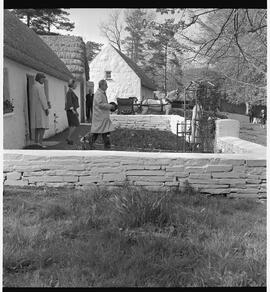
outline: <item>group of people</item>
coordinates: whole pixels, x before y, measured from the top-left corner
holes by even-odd
[[[103,139],[105,149],[110,149],[111,146],[110,141],[110,132],[114,130],[114,128],[110,119],[110,111],[115,110],[116,105],[108,103],[108,100],[106,95],[106,91],[108,87],[106,80],[99,80],[99,87],[94,95],[91,86],[88,93],[86,96],[86,114],[88,122],[91,122],[91,126],[89,136],[89,142],[91,149],[95,149],[95,143],[100,133]],[[43,144],[43,138],[45,130],[49,128],[49,110],[52,108],[49,100],[45,93],[44,85],[46,77],[43,73],[37,73],[35,79],[35,83],[33,87],[33,97],[31,101],[31,128],[35,129],[35,144],[42,148],[47,148]],[[69,88],[66,94],[65,107],[69,128],[66,140],[67,144],[71,145],[74,143],[72,137],[76,128],[80,125],[78,112],[79,104],[79,100],[75,92],[77,85],[76,79],[70,79],[68,83]]]
[[[258,117],[255,114],[254,106],[250,105],[249,104],[248,111],[249,121],[250,123],[254,123],[259,122],[261,127],[264,128],[265,128],[266,120],[266,113],[264,109],[261,109],[261,110]]]
[[[92,86],[89,88],[89,92],[86,96],[86,113],[87,119],[91,126],[89,134],[82,138],[81,142],[86,142],[87,136],[88,138],[87,142],[90,144],[90,149],[95,149],[95,143],[97,139],[99,134],[101,134],[104,144],[104,149],[111,149],[110,138],[110,132],[114,130],[114,128],[110,119],[110,111],[115,110],[115,105],[109,103],[106,95],[106,91],[108,87],[106,80],[99,80],[99,87],[94,95]],[[75,129],[80,125],[77,110],[79,106],[78,99],[74,91],[76,87],[76,81],[73,79],[68,82],[69,89],[66,95],[66,104],[65,108],[67,115],[69,130],[68,136],[66,140],[68,144],[73,144],[72,135]]]

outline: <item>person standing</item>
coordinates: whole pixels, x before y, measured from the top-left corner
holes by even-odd
[[[262,128],[265,128],[266,120],[266,114],[264,109],[262,109],[260,115],[260,123]]]
[[[43,148],[47,147],[43,145],[42,145],[44,133],[45,133],[45,130],[49,128],[49,109],[51,106],[49,100],[47,100],[45,93],[44,84],[46,77],[43,73],[37,73],[35,78],[35,82],[33,86],[33,94],[31,102],[31,128],[36,130],[35,131],[35,143],[39,146]]]
[[[92,86],[89,86],[88,90],[88,94],[86,94],[86,117],[88,122],[91,123],[92,117],[93,100],[94,97],[93,88]]]
[[[249,122],[252,123],[253,122],[254,114],[254,108],[252,104],[250,104],[248,110]]]
[[[202,116],[202,113],[203,109],[200,100],[198,99],[194,106],[192,111],[191,128],[191,138],[190,142],[193,143],[194,147],[197,147],[200,142],[201,144],[200,130],[201,129],[199,129]]]
[[[99,87],[94,95],[93,106],[93,110],[92,123],[90,132],[92,135],[89,142],[90,146],[90,149],[95,149],[94,145],[97,139],[99,134],[101,134],[103,139],[104,145],[104,149],[110,149],[111,146],[110,141],[110,132],[114,130],[114,127],[110,119],[110,110],[114,110],[115,106],[109,103],[106,95],[106,91],[108,87],[106,80],[99,80]]]
[[[80,125],[78,117],[79,115],[77,111],[77,110],[79,106],[78,98],[74,91],[76,89],[77,85],[75,80],[74,79],[70,79],[68,83],[69,90],[67,91],[66,98],[65,108],[67,116],[69,128],[69,130],[67,138],[66,137],[67,144],[71,145],[75,142],[71,139],[72,135],[77,127]]]

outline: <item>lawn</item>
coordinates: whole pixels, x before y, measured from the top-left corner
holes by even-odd
[[[166,287],[266,286],[266,205],[255,201],[231,199],[220,197],[205,197],[193,191],[188,185],[182,192],[156,193],[135,189],[127,185],[117,191],[32,188],[4,187],[3,203],[3,287],[112,287],[116,286],[153,287],[161,286]]]
[[[183,137],[178,137],[178,147],[177,144],[177,135],[167,131],[162,131],[155,129],[146,130],[126,129],[117,128],[115,131],[111,132],[110,137],[112,146],[112,150],[121,151],[133,151],[164,152],[177,152],[178,148],[180,153],[183,146],[184,142]],[[90,126],[86,125],[82,125],[76,129],[73,137],[74,145],[67,145],[65,139],[67,135],[67,130],[52,137],[46,140],[44,144],[49,144],[52,142],[58,143],[58,144],[46,147],[48,150],[53,149],[58,149],[62,150],[66,149],[71,150],[82,150],[82,143],[80,143],[80,138],[86,135],[90,131]],[[96,150],[103,150],[103,142],[101,136],[99,136],[96,142]],[[189,144],[186,141],[186,150]]]
[[[249,117],[244,115],[225,113],[229,117],[227,118],[238,120],[240,123],[240,135],[239,135],[241,139],[249,141],[255,143],[265,146],[267,146],[267,129],[265,128],[261,128],[259,124],[253,124],[249,123]]]

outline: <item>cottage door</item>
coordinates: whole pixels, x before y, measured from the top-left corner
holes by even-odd
[[[30,75],[26,75],[27,79],[27,93],[26,97],[24,110],[25,122],[25,144],[28,145],[33,141],[35,137],[34,136],[33,129],[31,129],[31,106],[32,94],[32,90],[34,83],[34,76]]]

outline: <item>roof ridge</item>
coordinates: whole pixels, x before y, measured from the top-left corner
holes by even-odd
[[[111,44],[110,44],[118,53],[126,62],[142,81],[142,85],[153,90],[157,89],[155,84],[146,74],[140,67],[139,65],[138,65],[131,59],[123,53],[117,49]]]

